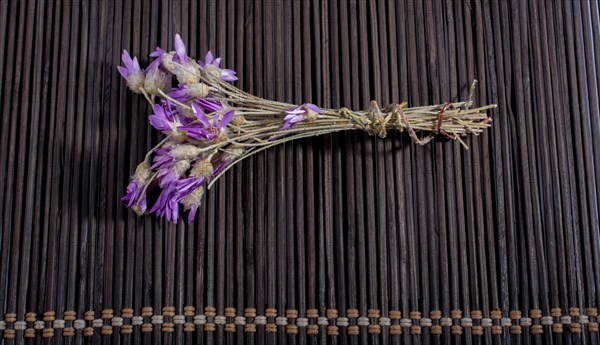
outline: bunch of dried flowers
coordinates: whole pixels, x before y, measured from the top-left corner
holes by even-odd
[[[472,109],[472,92],[469,101],[421,107],[407,108],[405,103],[391,105],[381,110],[374,100],[368,110],[354,111],[347,108],[325,109],[310,103],[296,105],[268,100],[251,95],[229,84],[237,79],[235,70],[221,68],[221,58],[215,58],[209,50],[204,61],[197,61],[188,56],[186,47],[180,36],[175,35],[174,51],[169,53],[159,47],[149,55],[155,59],[143,70],[137,59],[124,50],[122,56],[124,66],[117,66],[118,70],[132,91],[144,95],[154,110],[149,117],[150,124],[164,134],[164,139],[148,153],[133,175],[122,200],[139,215],[151,213],[177,223],[181,206],[188,214],[188,222],[192,222],[201,203],[205,191],[230,168],[243,159],[265,149],[292,140],[347,130],[361,129],[384,138],[389,130],[406,131],[417,144],[425,144],[438,136],[458,141],[466,147],[461,137],[467,134],[478,134],[491,125],[491,120],[483,111],[496,107],[492,105]],[[161,191],[150,209],[147,204],[147,192],[157,188]],[[429,133],[420,138],[416,132]],[[177,86],[173,87],[175,78]]]

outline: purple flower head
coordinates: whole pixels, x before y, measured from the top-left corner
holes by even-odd
[[[230,162],[228,161],[223,160],[218,163],[217,164],[214,169],[214,174],[217,175],[221,173],[227,166]]]
[[[205,181],[202,181],[199,185],[192,190],[189,195],[188,195],[181,200],[185,210],[188,210],[188,224],[192,223],[194,219],[198,209],[201,204],[202,199],[204,194],[204,186],[201,184]]]
[[[215,59],[211,51],[208,51],[205,57],[205,62],[199,61],[199,63],[201,67],[205,67],[207,65],[212,65],[215,67],[219,67],[221,62],[222,58],[217,58]]]
[[[180,35],[176,34],[175,36],[174,43],[176,55],[173,57],[173,61],[182,63],[183,64],[187,63],[187,50],[185,45]]]
[[[168,102],[164,102],[162,105],[156,104],[153,106],[154,114],[149,116],[149,121],[152,126],[157,129],[167,134],[178,134],[178,127],[183,125],[182,119],[171,106]]]
[[[148,66],[146,70],[150,70],[155,69],[161,66],[163,56],[167,54],[162,48],[158,47],[155,48],[157,49],[148,56],[152,57],[156,57],[155,58]]]
[[[170,97],[180,102],[185,102],[190,99],[187,93],[187,90],[183,84],[180,84],[172,90],[168,95]]]
[[[131,208],[140,198],[143,187],[143,182],[132,178],[126,189],[126,195],[121,198],[122,201],[125,201],[126,207]]]
[[[223,153],[222,153],[218,160],[218,162],[214,168],[213,175],[217,175],[223,171],[229,164],[239,157],[244,153],[244,149],[241,147],[237,147],[231,148],[231,146]]]
[[[239,79],[236,76],[236,72],[230,69],[223,69],[219,67],[221,62],[221,58],[217,58],[215,59],[211,51],[206,54],[204,62],[200,60],[198,62],[200,66],[204,68],[210,73],[216,76],[225,81],[235,81]]]
[[[180,83],[188,85],[191,84],[199,83],[200,77],[199,67],[196,61],[187,57],[187,49],[180,35],[176,33],[174,43],[175,51],[173,52],[166,53],[161,49],[159,49],[153,54],[160,58],[161,66],[176,76]]]
[[[181,102],[186,102],[194,97],[199,99],[208,95],[209,91],[208,85],[201,83],[195,83],[193,84],[189,84],[187,85],[183,84],[179,84],[173,91],[169,93],[169,96]]]
[[[188,178],[178,179],[173,179],[160,185],[160,180],[159,185],[163,189],[156,202],[150,210],[149,213],[156,212],[157,216],[161,217],[166,215],[167,220],[177,223],[179,215],[179,207],[178,203],[189,194],[193,191],[194,186],[190,185],[192,181]],[[161,166],[161,170],[167,171],[169,166],[173,166],[171,156],[171,160],[159,159],[153,166]],[[189,167],[189,160],[186,165]],[[164,151],[162,156],[164,157]]]
[[[195,176],[191,176],[184,179],[177,181],[177,186],[178,190],[181,194],[186,196],[190,193],[195,189],[203,184],[206,180],[205,178]]]
[[[122,59],[124,66],[117,66],[117,68],[122,77],[126,80],[128,86],[133,92],[140,93],[144,86],[145,75],[141,68],[137,59],[137,57],[131,58],[131,57],[127,50],[123,50]]]
[[[125,201],[125,203],[128,208],[132,208],[136,205],[138,207],[133,209],[139,214],[143,214],[147,208],[146,201],[146,195],[143,191],[145,186],[145,181],[135,180],[137,179],[132,179],[128,185],[126,189],[126,195],[121,198],[122,201]]]
[[[125,196],[120,199],[125,202],[125,203],[128,208],[131,208],[139,215],[143,214],[146,210],[147,206],[146,201],[146,194],[144,190],[147,182],[150,176],[148,165],[145,161],[139,164],[127,187]]]
[[[169,184],[180,179],[190,167],[192,161],[195,161],[200,153],[200,149],[192,145],[186,144],[179,144],[174,146],[162,147],[156,150],[151,169],[158,169],[157,176],[159,182],[159,186],[163,188]]]
[[[158,149],[155,158],[155,163],[151,168],[159,168],[159,175],[164,171],[163,178],[168,179],[171,172],[174,171],[180,175],[173,179],[167,180],[161,185],[162,191],[157,201],[149,212],[155,212],[159,216],[166,215],[168,220],[177,223],[179,212],[178,203],[182,203],[185,210],[190,210],[189,222],[193,221],[196,211],[200,204],[203,192],[203,189],[199,189],[213,174],[213,166],[210,158],[198,160],[199,151],[192,145],[184,144]],[[190,165],[190,160],[194,160],[195,162],[187,177],[181,177],[188,169]],[[177,171],[177,165],[181,165],[181,169]],[[183,159],[178,161],[175,159]]]
[[[205,179],[196,177],[189,177],[187,178],[181,179],[168,184],[164,188],[156,202],[149,212],[151,213],[156,212],[157,216],[161,217],[166,215],[167,220],[177,223],[179,215],[179,202],[191,194],[204,183]],[[184,202],[185,209],[192,209],[188,205]],[[198,206],[196,206],[193,212],[195,217],[195,212]],[[193,220],[193,215],[190,220]]]
[[[179,212],[178,202],[183,198],[177,188],[176,184],[172,183],[164,187],[156,202],[149,212],[150,213],[156,212],[157,216],[161,217],[165,215],[169,221],[174,221],[172,222],[177,223]]]
[[[190,165],[190,160],[180,160],[175,162],[171,161],[170,164],[165,164],[159,169],[157,173],[157,177],[159,182],[159,187],[164,188],[169,184],[180,179],[183,174],[189,169]]]
[[[122,53],[122,60],[125,67],[117,66],[118,71],[119,71],[123,78],[127,79],[128,76],[134,73],[143,72],[136,57],[132,59],[128,51],[124,49]]]
[[[219,113],[214,115],[211,123],[202,108],[195,103],[192,103],[193,110],[198,122],[189,124],[184,126],[179,126],[178,129],[181,130],[186,131],[189,137],[191,138],[203,140],[214,140],[224,133],[226,125],[231,121],[235,112],[234,110],[227,111],[220,119]]]
[[[166,55],[166,51],[160,47],[156,47],[156,50],[148,55],[151,57],[161,58],[165,53]]]
[[[162,167],[170,165],[174,160],[175,159],[171,156],[171,152],[173,149],[172,145],[167,147],[162,147],[156,150],[155,151],[155,155],[153,159],[153,165],[149,168],[152,170]]]
[[[181,200],[181,202],[185,210],[189,210],[188,223],[192,223],[197,210],[201,203],[204,192],[204,183],[215,174],[215,169],[210,157],[205,159],[200,160],[195,163],[189,174],[189,178],[178,180],[178,189],[185,193],[189,193]]]
[[[209,113],[211,113],[219,111],[225,108],[223,106],[219,101],[212,101],[204,99],[199,99],[197,102],[198,106],[199,105],[205,110]]]
[[[285,110],[286,115],[284,118],[284,124],[282,128],[284,131],[292,127],[296,124],[308,118],[312,119],[316,117],[323,112],[319,107],[311,103],[306,103],[293,109]]]
[[[160,91],[164,92],[168,92],[171,88],[171,84],[172,78],[171,74],[167,72],[164,68],[162,68],[159,61],[158,65],[153,62],[146,70],[146,75],[144,84],[144,88],[149,95],[160,95]]]

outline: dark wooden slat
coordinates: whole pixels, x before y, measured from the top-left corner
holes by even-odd
[[[19,241],[21,233],[11,231],[13,224],[12,206],[16,191],[14,187],[18,153],[16,148],[20,141],[16,134],[19,119],[14,116],[7,116],[1,121],[2,135],[1,143],[5,150],[0,156],[0,185],[4,192],[3,199],[0,203],[2,218],[0,225],[2,232],[2,250],[3,256],[0,262],[0,269],[2,273],[0,277],[0,292],[4,298],[1,305],[3,313],[15,312],[17,295],[10,292],[14,287],[19,264],[14,255],[19,255]],[[4,113],[10,113],[19,103],[19,93],[21,68],[16,63],[17,54],[22,54],[23,48],[22,40],[18,39],[16,32],[23,30],[24,22],[24,6],[19,10],[17,3],[11,3],[8,9],[12,19],[7,18],[7,22],[12,25],[9,29],[11,33],[6,39],[7,47],[16,54],[9,54],[5,59],[7,66],[3,81],[2,109]]]

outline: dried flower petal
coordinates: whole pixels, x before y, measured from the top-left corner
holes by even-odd
[[[128,86],[133,92],[137,93],[141,93],[144,88],[145,75],[141,68],[137,59],[137,57],[132,58],[127,50],[123,50],[122,57],[123,62],[126,67],[118,66],[117,65],[117,69],[121,75],[126,81]]]
[[[296,124],[305,120],[305,119],[314,120],[322,111],[319,107],[311,103],[306,103],[302,105],[292,109],[286,110],[285,113],[287,114],[284,118],[284,124],[281,130],[286,130],[292,127]]]
[[[134,174],[131,179],[126,191],[126,195],[120,199],[125,202],[128,208],[133,208],[138,215],[142,215],[146,210],[146,197],[145,188],[149,178],[150,174],[147,161],[144,161],[138,165]]]
[[[211,51],[209,51],[205,57],[205,61],[203,62],[199,59],[198,63],[201,67],[205,69],[208,73],[225,81],[235,81],[239,79],[236,76],[236,72],[230,69],[223,69],[219,67],[222,58],[215,59]]]

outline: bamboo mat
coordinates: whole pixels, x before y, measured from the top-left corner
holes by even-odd
[[[600,149],[599,90],[600,76],[599,1],[409,0],[236,0],[162,1],[154,0],[98,1],[2,0],[0,4],[0,297],[0,335],[7,344],[43,343],[144,344],[154,343],[259,344],[473,344],[597,344],[600,271],[599,229]],[[138,218],[120,202],[131,172],[159,137],[146,120],[150,111],[143,97],[130,93],[116,71],[124,47],[146,64],[156,45],[170,49],[175,32],[183,35],[191,55],[200,58],[210,49],[239,74],[241,89],[266,98],[295,103],[312,102],[325,107],[367,108],[372,99],[384,105],[407,100],[411,107],[466,99],[471,80],[479,79],[476,104],[498,103],[492,128],[480,136],[467,138],[468,152],[456,143],[437,141],[423,147],[414,145],[406,134],[392,133],[380,140],[358,131],[298,141],[255,155],[230,171],[208,193],[194,225],[173,225],[150,216]]]

